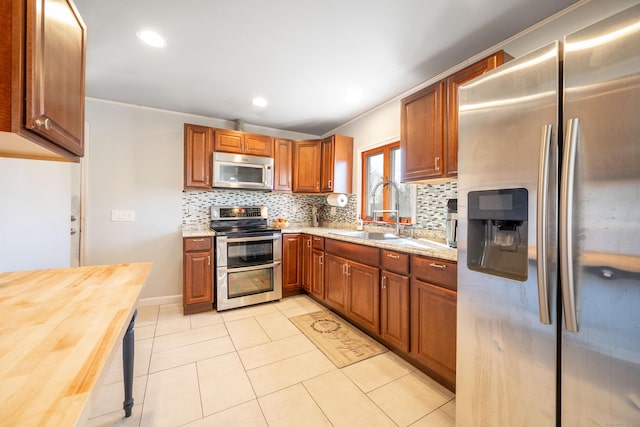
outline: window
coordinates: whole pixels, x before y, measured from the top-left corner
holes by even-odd
[[[411,223],[410,185],[400,183],[400,146],[399,141],[361,153],[362,155],[362,183],[363,187],[362,212],[362,218],[369,221],[374,220],[388,222],[395,222],[396,212],[377,212],[374,219],[374,211],[386,211],[399,210],[400,223]]]

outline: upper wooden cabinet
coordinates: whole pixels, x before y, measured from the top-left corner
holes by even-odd
[[[274,158],[274,191],[283,192],[292,192],[292,185],[293,150],[293,142],[292,140],[276,138],[274,143],[275,147]]]
[[[0,155],[7,157],[77,161],[83,156],[85,79],[86,27],[73,2],[69,0],[3,0],[1,5],[0,22],[0,69]]]
[[[249,133],[239,131],[223,129],[215,129],[214,140],[214,151],[254,155],[268,157],[273,157],[273,138],[269,136]]]
[[[455,73],[446,79],[447,93],[446,135],[445,144],[446,166],[445,173],[447,177],[457,176],[458,168],[458,88],[463,84],[501,65],[512,58],[503,51],[500,51],[482,60]]]
[[[211,170],[212,166],[213,134],[213,129],[208,127],[189,124],[184,124],[184,188],[211,188],[212,184],[212,175]]]
[[[323,140],[296,141],[294,145],[293,166],[293,192],[314,193],[352,193],[353,138],[342,135],[333,135]]]
[[[401,102],[401,181],[406,182],[418,181],[457,176],[458,120],[458,87],[470,80],[504,63],[510,57],[502,51],[500,51],[459,71],[445,79],[404,98]]]
[[[401,178],[402,182],[421,180],[443,176],[443,156],[444,152],[443,139],[443,118],[445,87],[444,82],[438,82],[402,100],[401,127]]]
[[[353,138],[342,135],[332,135],[321,142],[321,159],[322,163],[321,172],[321,183],[320,192],[344,193],[349,194],[352,192],[352,175],[353,153]]]
[[[320,192],[321,148],[321,140],[309,140],[307,141],[295,141],[293,153],[293,192],[315,193]]]

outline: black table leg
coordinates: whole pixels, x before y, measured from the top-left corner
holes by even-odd
[[[125,411],[125,417],[131,416],[134,403],[132,391],[133,381],[134,353],[134,325],[137,314],[137,308],[133,314],[133,315],[123,339],[123,363],[124,385],[124,389],[125,399],[123,403],[123,408]]]

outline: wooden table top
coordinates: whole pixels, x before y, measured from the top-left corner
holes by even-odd
[[[0,424],[10,426],[37,426],[42,425],[69,426],[84,422],[90,413],[92,402],[111,361],[115,356],[134,311],[142,287],[151,268],[151,263],[128,264],[0,273]]]

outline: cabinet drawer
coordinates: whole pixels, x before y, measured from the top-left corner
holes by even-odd
[[[401,274],[408,275],[410,268],[410,255],[405,253],[387,250],[383,250],[381,264],[383,269],[393,271]]]
[[[315,249],[324,251],[324,237],[312,236],[312,248]]]
[[[457,290],[457,264],[452,262],[431,258],[413,255],[412,265],[413,277],[427,282],[439,285],[452,290]]]
[[[192,251],[197,251],[210,250],[212,247],[212,237],[199,237],[197,238],[183,238],[183,248],[185,252]]]
[[[378,267],[380,262],[380,249],[372,247],[331,239],[325,239],[325,251],[357,262]]]

